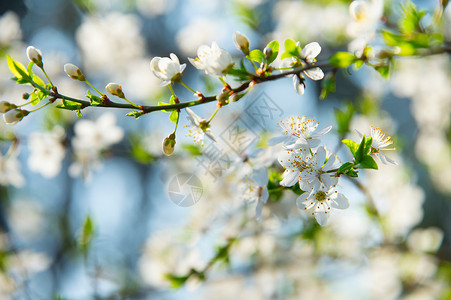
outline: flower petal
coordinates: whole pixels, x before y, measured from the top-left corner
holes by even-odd
[[[322,226],[326,225],[329,217],[329,214],[325,212],[316,212],[315,214],[315,218],[319,224],[320,225]]]
[[[305,192],[296,199],[296,204],[300,210],[301,209],[304,210],[306,206],[305,206],[304,202],[306,202],[309,196],[309,193]]]
[[[305,70],[304,73],[311,79],[317,81],[315,80],[320,80],[324,78],[324,74],[322,70],[320,68],[316,67],[316,68]]]
[[[258,186],[262,187],[267,185],[268,183],[268,171],[266,167],[263,167],[253,171],[253,175],[252,178],[256,183]]]
[[[294,76],[293,77],[293,85],[295,90],[298,94],[302,95],[304,94],[304,90],[305,88],[304,83],[300,81],[299,77],[296,75]]]
[[[280,185],[284,186],[289,187],[293,186],[295,183],[299,181],[299,172],[295,170],[285,170],[285,171],[283,174],[283,178],[281,182],[280,181]]]
[[[309,62],[313,62],[308,60],[312,60],[321,53],[321,47],[318,42],[313,42],[308,44],[302,49],[302,50],[303,57]]]
[[[332,199],[331,206],[338,209],[345,209],[349,207],[350,203],[349,204],[349,199],[345,197],[342,193],[338,193],[335,198],[336,199]]]

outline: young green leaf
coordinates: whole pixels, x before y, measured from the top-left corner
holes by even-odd
[[[365,169],[378,169],[378,166],[375,160],[369,155],[365,155],[362,159],[359,165],[360,168]]]
[[[255,61],[259,63],[262,63],[265,57],[262,51],[257,49],[250,51],[249,55],[247,55],[247,58],[251,60]]]
[[[355,112],[355,111],[354,107],[352,103],[348,103],[345,110],[343,111],[337,108],[336,108],[334,112],[336,121],[338,126],[337,131],[340,136],[344,136],[345,134],[349,132],[349,129],[352,118]]]
[[[353,168],[354,164],[350,162],[347,162],[345,163],[341,166],[339,168],[337,172],[340,173],[346,173]]]
[[[9,56],[7,56],[7,63],[9,68],[11,72],[17,79],[21,79],[22,79],[21,84],[24,83],[29,83],[31,80],[30,75],[29,77],[28,72],[26,69],[24,65],[19,62],[15,61]],[[20,82],[17,80],[18,84]]]
[[[335,91],[336,87],[335,78],[335,74],[333,73],[329,73],[325,76],[324,80],[321,81],[321,86],[322,88],[320,96],[320,99],[324,99],[331,93]]]
[[[170,115],[169,118],[171,122],[176,123],[177,123],[179,116],[179,112],[177,110],[173,110]]]
[[[341,141],[347,146],[355,158],[358,149],[360,145],[353,141],[348,139],[345,139]]]
[[[90,217],[86,215],[82,228],[82,232],[79,240],[79,244],[81,247],[84,253],[86,253],[89,248],[91,242],[94,235],[94,225]]]
[[[345,68],[357,61],[357,59],[353,54],[346,52],[338,52],[336,53],[330,57],[329,62],[334,66],[338,68]]]

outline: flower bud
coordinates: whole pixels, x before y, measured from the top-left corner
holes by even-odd
[[[29,112],[25,110],[16,109],[12,109],[12,110],[7,111],[3,116],[5,123],[9,125],[13,125],[22,120],[24,116],[25,116],[29,114]]]
[[[218,102],[218,105],[221,107],[228,104],[229,94],[229,90],[227,90],[217,95],[216,98]]]
[[[25,100],[29,99],[30,95],[31,94],[25,92],[22,94],[22,98]]]
[[[229,101],[231,102],[235,102],[242,98],[245,94],[242,94],[234,93],[229,97]]]
[[[244,54],[248,55],[249,53],[249,42],[248,38],[244,35],[237,31],[236,31],[233,36],[233,39],[238,50],[239,48]]]
[[[125,96],[122,90],[121,85],[120,85],[116,83],[110,83],[105,87],[106,91],[112,95],[118,96],[120,98],[125,98]]]
[[[0,113],[5,113],[10,110],[16,108],[17,106],[8,102],[5,101],[1,101],[0,104]]]
[[[43,66],[42,58],[42,54],[40,50],[32,46],[29,46],[26,51],[27,52],[27,56],[29,60],[37,65],[38,67],[42,68]]]
[[[85,81],[85,77],[81,71],[78,67],[72,64],[69,63],[64,65],[64,70],[67,75],[73,79],[83,81]]]
[[[175,139],[175,134],[173,133],[164,139],[163,144],[163,152],[168,156],[172,155],[173,154],[176,142]]]
[[[264,56],[265,54],[265,59],[268,60],[272,57],[273,53],[273,52],[272,48],[268,47],[265,47],[263,51]]]

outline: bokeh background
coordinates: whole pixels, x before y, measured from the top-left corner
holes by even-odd
[[[225,146],[208,153],[186,136],[186,113],[182,112],[174,157],[166,157],[161,150],[162,140],[174,130],[167,114],[158,112],[136,119],[117,109],[87,108],[80,119],[74,113],[48,107],[30,115],[12,127],[1,122],[0,187],[0,299],[400,299],[451,299],[451,73],[449,54],[398,59],[389,79],[385,79],[369,67],[337,73],[337,90],[324,100],[319,100],[320,84],[308,80],[305,95],[297,95],[289,78],[259,85],[244,98],[223,108],[212,123],[212,131],[219,135],[237,120],[246,120],[246,134],[260,137],[267,156],[275,160],[278,150],[264,146],[268,138],[278,134],[277,122],[291,114],[316,118],[322,126],[335,125],[334,109],[354,113],[347,138],[358,139],[355,129],[368,134],[370,125],[380,127],[393,138],[398,149],[392,156],[399,166],[378,164],[381,170],[362,172],[358,182],[341,180],[341,188],[351,202],[351,208],[335,213],[326,227],[320,227],[295,206],[295,193],[286,190],[281,199],[271,199],[264,207],[261,221],[256,221],[254,204],[243,201],[238,188],[239,180],[235,172],[204,167],[212,155],[226,152],[232,161],[238,155]],[[82,98],[89,87],[70,79],[63,71],[64,63],[73,63],[80,67],[91,82],[101,90],[109,82],[119,82],[127,96],[135,102],[149,105],[168,100],[171,94],[150,71],[150,59],[175,53],[187,67],[182,78],[188,85],[209,95],[218,94],[222,86],[219,80],[205,75],[190,65],[187,58],[196,56],[197,47],[215,41],[238,59],[241,55],[232,41],[233,32],[240,31],[250,38],[252,48],[263,48],[270,40],[291,38],[305,44],[316,41],[323,47],[318,61],[324,61],[336,51],[345,51],[356,35],[348,8],[351,1],[181,0],[20,0],[0,2],[0,100],[23,104],[22,93],[30,91],[12,82],[5,55],[26,63],[26,46],[33,45],[42,51],[46,69],[61,94]],[[201,183],[202,194],[198,202],[187,208],[172,203],[168,190],[170,181],[182,173],[195,174]],[[267,118],[263,125],[248,121],[250,106],[259,100],[277,106],[277,113]],[[372,30],[388,25],[401,14],[400,1],[384,1],[385,23],[379,20]],[[340,136],[334,131],[322,141],[345,161],[351,156],[340,144]],[[451,8],[444,11],[441,32],[451,41]],[[193,275],[178,289],[172,287],[193,269],[205,272],[205,281]],[[433,13],[439,1],[414,1],[418,7]],[[215,103],[193,109],[206,119],[215,109]],[[182,100],[194,99],[191,93],[176,84],[175,91]],[[376,48],[383,46],[379,37],[372,40]]]

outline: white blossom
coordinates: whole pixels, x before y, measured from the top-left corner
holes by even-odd
[[[152,59],[150,64],[153,74],[162,81],[161,85],[164,86],[169,84],[173,81],[183,72],[186,67],[186,64],[179,65],[181,64],[178,58],[175,54],[171,53],[170,58],[166,57],[163,58],[159,57],[155,57]]]
[[[213,42],[211,46],[203,45],[198,48],[197,55],[196,59],[189,58],[189,60],[193,66],[200,70],[205,70],[205,73],[214,76],[222,76],[225,71],[233,64],[232,59],[229,53],[225,50],[220,48],[216,42]]]
[[[331,208],[344,209],[349,208],[349,200],[342,194],[334,190],[334,188],[328,189],[322,187],[317,190],[310,193],[306,192],[297,198],[296,203],[299,208],[304,210],[315,217],[315,218],[320,225],[323,226],[327,223],[330,213]]]
[[[318,146],[321,141],[321,137],[329,132],[332,128],[332,126],[328,126],[321,130],[316,132],[319,123],[313,119],[309,119],[305,116],[300,117],[288,117],[285,121],[281,121],[277,124],[283,129],[284,135],[277,137],[271,139],[268,143],[268,145],[274,145],[279,143],[283,143],[287,148],[292,149],[303,149],[314,148]]]
[[[301,58],[306,62],[309,64],[313,64],[316,62],[316,58],[319,54],[321,52],[321,48],[319,44],[317,42],[314,42],[307,44],[302,50]],[[313,80],[319,80],[323,79],[324,75],[323,71],[319,68],[318,67],[314,68],[303,71],[306,76]]]
[[[195,144],[201,143],[201,146],[205,145],[204,144],[204,139],[205,135],[206,135],[214,141],[216,142],[216,138],[214,134],[211,132],[210,126],[205,120],[201,118],[190,109],[186,107],[186,111],[188,114],[187,119],[188,119],[190,123],[191,124],[184,127],[190,126],[189,133],[186,135],[193,138]]]
[[[382,132],[380,128],[374,128],[372,125],[370,128],[371,132],[372,142],[371,149],[371,153],[378,157],[381,161],[382,163],[387,164],[387,162],[397,165],[395,161],[391,159],[384,153],[381,151],[389,151],[396,150],[396,148],[389,148],[393,143],[390,136],[386,136],[386,134]],[[360,132],[359,135],[361,135]]]

